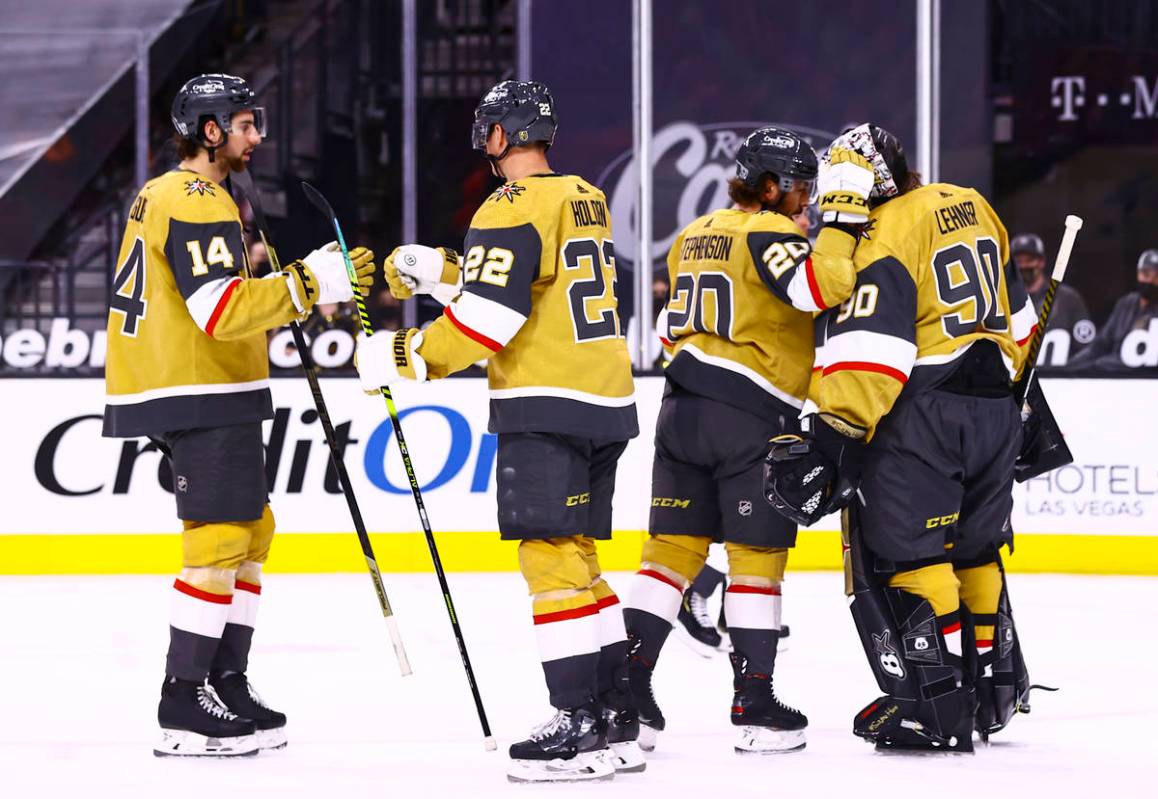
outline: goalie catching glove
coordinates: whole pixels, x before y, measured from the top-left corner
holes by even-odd
[[[392,296],[399,300],[409,299],[415,294],[428,294],[446,306],[460,291],[461,270],[459,254],[449,248],[434,248],[421,245],[403,245],[396,248],[385,260],[383,268]]]
[[[824,223],[831,223],[857,225],[867,223],[869,210],[868,200],[874,184],[875,174],[872,166],[866,158],[854,150],[835,146],[821,164],[818,180],[819,205]]]
[[[290,264],[284,271],[292,302],[299,313],[306,313],[316,304],[332,304],[353,300],[354,294],[345,260],[337,243],[331,242],[301,259]],[[360,296],[367,296],[372,285],[375,268],[374,253],[367,248],[358,247],[348,252],[353,265]]]
[[[427,373],[426,363],[417,352],[422,342],[422,334],[417,328],[398,331],[380,331],[372,336],[362,335],[358,337],[355,358],[355,363],[363,391],[368,394],[379,394],[383,387],[388,387],[402,380],[425,381]]]
[[[811,525],[824,516],[848,505],[855,493],[860,476],[864,454],[863,432],[834,418],[811,414],[801,420],[801,435],[781,435],[772,439],[764,468],[764,491],[766,499],[779,513],[803,526]]]

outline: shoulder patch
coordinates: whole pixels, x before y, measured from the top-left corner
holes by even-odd
[[[517,183],[503,183],[491,196],[492,201],[499,202],[504,199],[513,204],[516,198],[525,192],[525,187]]]
[[[577,191],[581,194],[587,194],[590,192],[584,188],[582,184],[577,183],[576,186]]]
[[[202,196],[215,196],[215,187],[209,182],[200,177],[196,177],[184,183],[186,196],[191,196],[195,194]]]

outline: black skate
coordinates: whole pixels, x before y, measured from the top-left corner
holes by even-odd
[[[733,666],[737,674],[734,684],[735,692],[731,713],[732,724],[741,727],[740,736],[735,746],[737,752],[743,754],[771,754],[802,750],[806,744],[804,731],[808,723],[807,717],[797,710],[782,703],[775,695],[771,675],[742,672],[743,657],[732,654]]]
[[[153,749],[156,756],[200,756],[223,757],[256,755],[258,751],[254,722],[230,711],[221,701],[211,686],[166,676],[158,709],[158,720],[162,730],[161,742]]]
[[[712,621],[707,610],[707,598],[696,593],[691,587],[684,592],[677,618],[676,630],[680,633],[680,639],[699,655],[709,658],[722,651],[724,640],[716,626]]]
[[[256,739],[259,749],[266,750],[279,749],[285,747],[287,743],[285,727],[287,720],[285,714],[274,710],[265,704],[249,682],[245,674],[237,672],[210,675],[209,683],[227,708],[241,717],[252,719],[256,729]]]
[[[629,695],[619,691],[609,691],[603,695],[604,705],[603,715],[607,725],[607,742],[612,754],[612,760],[616,771],[626,773],[640,772],[646,770],[646,761],[638,741],[640,734],[640,724],[638,714],[631,703]]]
[[[607,742],[606,726],[601,709],[595,702],[575,708],[558,709],[552,718],[532,731],[528,739],[511,745],[509,752],[511,763],[508,770],[508,779],[512,782],[600,781],[612,779],[615,773]]]
[[[638,741],[641,748],[649,752],[655,749],[657,734],[665,728],[665,719],[654,697],[652,686],[653,665],[649,665],[637,656],[629,655],[628,678],[630,699],[640,724]]]
[[[963,734],[942,736],[916,719],[917,702],[901,699],[885,695],[874,700],[854,717],[853,733],[873,743],[877,752],[886,753],[911,754],[973,753],[972,735],[967,725],[959,725]]]

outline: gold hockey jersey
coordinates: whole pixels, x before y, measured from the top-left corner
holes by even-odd
[[[985,199],[973,189],[934,183],[888,201],[871,211],[867,230],[856,251],[857,283],[849,300],[826,315],[824,343],[817,355],[822,372],[818,408],[872,434],[878,423],[900,397],[936,387],[953,373],[961,356],[977,341],[992,340],[1000,349],[1011,379],[1021,370],[1028,342],[1036,327],[1038,317],[1016,270],[1011,263],[1006,229]]]
[[[816,252],[790,218],[768,210],[755,213],[725,208],[697,218],[679,233],[667,257],[671,287],[661,336],[673,354],[666,370],[668,378],[688,391],[763,415],[786,413],[785,404],[797,413],[806,399],[814,356],[813,313],[845,300],[855,280],[851,254],[855,243],[850,233],[826,227],[817,239]]]
[[[425,331],[418,352],[426,362],[429,378],[445,377],[483,358],[488,359],[491,432],[555,432],[608,440],[624,440],[638,434],[631,366],[617,311],[615,259],[606,199],[600,190],[574,175],[546,174],[504,183],[486,200],[473,217],[463,251],[463,291]]]
[[[225,187],[191,171],[173,170],[146,183],[132,204],[113,281],[107,329],[105,436],[127,437],[256,421],[272,417],[272,403],[268,387],[268,357],[265,331],[287,323],[297,315],[283,274],[259,280],[249,279],[238,208]]]

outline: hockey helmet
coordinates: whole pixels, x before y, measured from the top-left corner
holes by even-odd
[[[508,141],[508,149],[513,146],[522,146],[535,142],[542,142],[548,147],[552,145],[558,123],[553,99],[548,89],[544,84],[534,81],[506,80],[494,86],[478,103],[472,128],[472,145],[475,150],[485,153],[487,140],[493,125],[502,126]]]
[[[736,155],[736,176],[749,187],[759,188],[762,176],[769,172],[776,178],[778,186],[782,192],[792,191],[797,182],[804,182],[812,195],[818,171],[818,163],[815,150],[797,134],[786,129],[769,126],[752,131],[740,146]]]
[[[831,143],[829,150],[839,147],[856,151],[872,164],[875,174],[874,185],[870,193],[870,205],[878,205],[899,194],[907,181],[909,170],[905,153],[898,138],[877,125],[866,123],[846,130]],[[827,151],[825,157],[827,163]]]
[[[1010,250],[1011,255],[1023,253],[1045,258],[1045,250],[1043,242],[1041,238],[1035,234],[1031,233],[1023,233],[1015,236],[1011,241]]]
[[[263,138],[266,134],[266,117],[264,109],[256,104],[256,96],[245,80],[239,77],[220,73],[198,75],[186,82],[178,92],[172,104],[171,117],[175,128],[182,137],[204,144],[203,127],[207,118],[213,118],[227,136],[231,133],[231,121],[234,114],[241,111],[253,111],[254,125]]]

